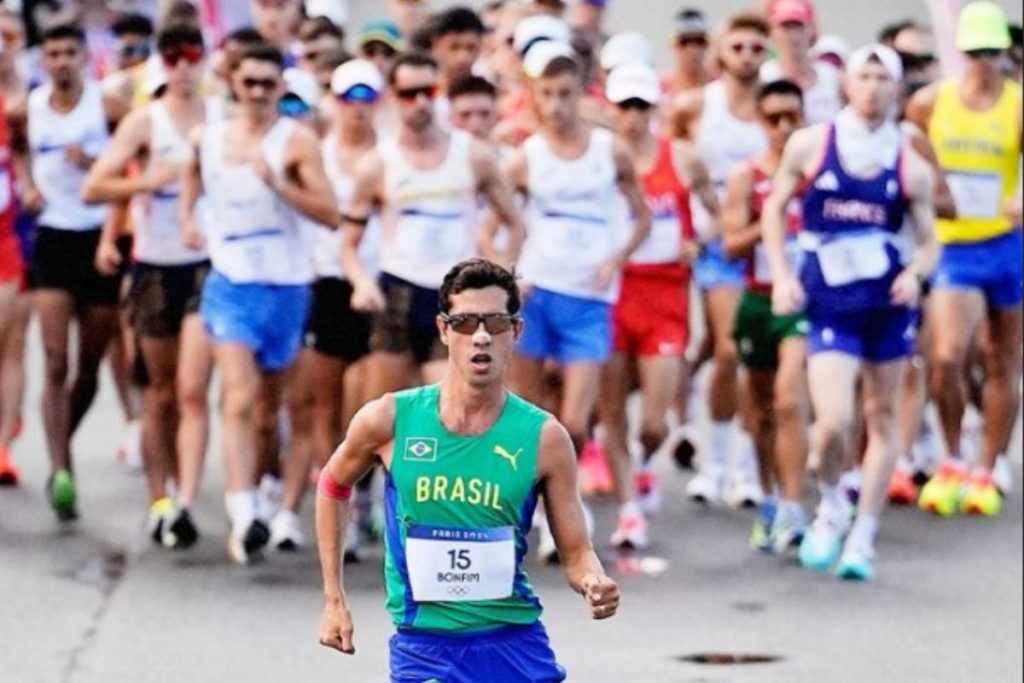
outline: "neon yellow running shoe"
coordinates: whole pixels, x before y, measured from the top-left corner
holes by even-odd
[[[962,463],[952,460],[946,460],[934,476],[922,488],[918,503],[921,509],[943,517],[950,517],[958,511],[963,496],[964,488],[968,473],[966,468]]]
[[[993,481],[991,473],[987,470],[977,469],[971,473],[967,481],[965,493],[960,508],[962,513],[969,515],[995,517],[1000,513],[1002,504],[1002,497]]]

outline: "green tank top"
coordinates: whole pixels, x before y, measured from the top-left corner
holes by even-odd
[[[386,480],[385,577],[388,609],[397,627],[450,632],[472,632],[513,624],[533,624],[543,611],[522,566],[537,496],[537,462],[540,433],[548,414],[510,392],[495,425],[481,435],[460,435],[449,432],[439,418],[439,384],[397,393],[392,461]]]

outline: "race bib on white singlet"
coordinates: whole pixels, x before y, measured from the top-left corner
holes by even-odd
[[[418,602],[465,602],[506,599],[512,595],[516,568],[515,533],[512,526],[487,529],[465,529],[411,524],[407,531],[405,551],[410,583],[414,600]]]
[[[889,255],[886,248],[888,241],[884,235],[876,233],[870,233],[859,235],[843,236],[821,245],[817,253],[824,280],[831,287],[837,287],[861,281],[881,278],[887,273],[891,265]]]
[[[596,267],[605,262],[610,256],[608,245],[609,233],[607,224],[597,219],[584,220],[580,218],[546,215],[541,229],[536,230],[535,236],[541,243],[541,251],[548,260],[565,264],[566,269],[576,269]]]
[[[413,243],[405,245],[408,252],[428,257],[431,261],[446,262],[454,262],[464,257],[467,252],[465,234],[462,224],[466,217],[461,215],[451,216],[433,215],[416,211],[411,211],[402,215],[403,235],[407,235]]]
[[[946,180],[955,204],[958,217],[963,218],[976,218],[989,219],[998,217],[1001,211],[1002,189],[1002,180],[1000,175],[995,173],[978,173],[953,171],[946,174]]]

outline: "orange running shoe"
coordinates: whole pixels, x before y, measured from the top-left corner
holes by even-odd
[[[898,468],[894,470],[890,480],[888,491],[888,498],[891,503],[899,505],[910,505],[914,503],[917,497],[917,491],[910,473]]]
[[[8,447],[0,447],[0,486],[17,486],[19,482],[19,473],[17,469],[10,460],[10,452]]]

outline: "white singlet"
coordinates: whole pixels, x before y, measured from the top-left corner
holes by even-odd
[[[190,249],[183,244],[179,216],[180,182],[176,181],[153,192],[134,196],[131,204],[134,240],[134,257],[136,261],[154,265],[181,265],[198,263],[207,259],[206,248]],[[148,105],[150,123],[149,164],[169,163],[180,167],[187,163],[191,155],[191,146],[186,134],[180,130],[161,100],[155,100]],[[212,100],[206,102],[205,122],[208,126],[217,120]],[[201,217],[206,199],[201,197],[195,213]]]
[[[593,130],[586,150],[578,159],[566,160],[556,155],[541,134],[534,134],[524,142],[528,175],[527,235],[521,256],[520,267],[524,279],[537,286],[557,293],[593,300],[612,302],[617,294],[617,284],[598,290],[594,282],[600,268],[611,259],[622,240],[617,218],[623,214],[617,203],[617,172],[614,156],[614,136],[609,130],[598,128]]]
[[[814,86],[803,91],[805,125],[811,125],[832,120],[843,107],[841,92],[841,72],[833,65],[823,62],[814,62],[812,66],[816,74]],[[768,83],[784,78],[779,65],[775,59],[764,64],[760,71],[761,82]]]
[[[456,264],[474,254],[474,240],[477,184],[470,160],[472,137],[461,131],[452,131],[446,158],[437,167],[424,170],[413,166],[394,139],[382,141],[377,147],[385,168],[385,195],[381,218],[382,243],[379,270],[423,288],[439,289],[446,273]]]
[[[713,185],[720,200],[724,199],[726,180],[732,167],[748,158],[764,151],[768,144],[766,135],[758,120],[744,121],[735,116],[730,109],[724,81],[716,81],[705,86],[703,110],[695,140],[698,152],[706,167]],[[691,199],[691,210],[694,228],[698,235],[706,235],[714,231],[715,227],[710,216],[697,196],[693,195]]]
[[[319,225],[314,224],[314,241],[313,264],[316,277],[346,279],[346,275],[340,260],[342,234],[340,230],[329,230]],[[354,185],[352,178],[339,167],[337,156],[337,137],[332,132],[323,142],[321,147],[325,170],[334,192],[340,210],[345,211],[352,196]],[[363,232],[363,236],[358,249],[359,260],[370,275],[377,276],[380,245],[380,228],[378,215],[373,214]]]
[[[204,129],[201,148],[201,163],[204,188],[210,204],[210,222],[205,233],[213,268],[235,283],[255,283],[285,285],[299,285],[311,283],[313,276],[310,236],[297,219],[296,213],[270,188],[264,183],[251,164],[229,164],[223,159],[225,134],[228,122],[219,121]],[[260,143],[263,155],[276,177],[283,177],[283,164],[287,145],[298,125],[295,121],[281,117],[271,128]]]
[[[97,157],[105,148],[109,138],[108,125],[101,87],[97,82],[86,81],[78,103],[67,113],[58,113],[51,108],[52,84],[45,84],[32,91],[28,97],[28,139],[32,157],[31,168],[33,179],[44,201],[44,208],[38,219],[41,226],[72,231],[87,231],[101,228],[107,214],[107,206],[103,204],[90,205],[81,200],[80,194],[87,172],[64,157],[68,146],[77,145],[90,157]]]

